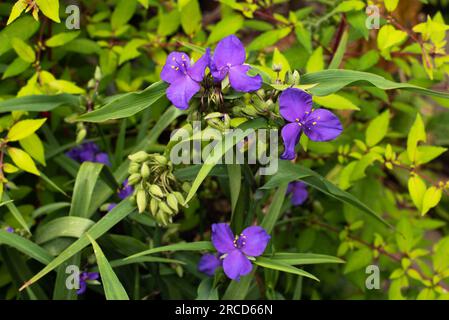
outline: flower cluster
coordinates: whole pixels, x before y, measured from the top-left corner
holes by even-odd
[[[136,201],[139,213],[141,213],[148,209],[160,225],[165,226],[172,222],[173,217],[179,212],[179,207],[186,201],[182,192],[187,192],[190,187],[187,182],[180,186],[172,172],[173,168],[172,164],[166,157],[159,154],[149,154],[143,151],[128,156],[131,161],[128,171],[130,175],[128,179],[128,186],[134,186],[132,199]]]
[[[240,277],[247,275],[252,271],[252,267],[251,260],[255,257],[262,255],[270,239],[268,234],[261,226],[252,226],[244,229],[240,235],[234,236],[234,235],[229,225],[225,223],[212,224],[212,231],[211,240],[219,255],[208,254],[204,255],[199,262],[198,270],[208,275],[213,275],[215,271],[218,267],[222,266],[226,276],[233,280],[239,281]]]
[[[87,142],[72,149],[66,153],[67,156],[76,161],[81,163],[87,161],[101,163],[109,166],[110,164],[109,158],[107,153],[101,151],[99,147],[93,142]]]
[[[192,65],[189,56],[183,52],[173,52],[168,55],[166,63],[163,68],[160,75],[162,80],[170,84],[166,92],[168,98],[175,107],[184,110],[189,107],[189,102],[194,95],[200,91],[206,68],[209,68],[215,83],[220,83],[228,76],[231,87],[237,91],[244,92],[256,91],[262,87],[262,79],[260,75],[252,76],[246,75],[251,66],[245,64],[246,54],[245,48],[239,39],[234,35],[230,35],[219,42],[212,57],[209,48],[207,48],[205,54]]]

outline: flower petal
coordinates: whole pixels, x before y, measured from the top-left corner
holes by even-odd
[[[88,274],[87,272],[86,280],[97,280],[99,277],[99,273],[97,272],[89,272]]]
[[[302,120],[306,113],[311,111],[312,107],[312,96],[304,91],[294,88],[289,88],[282,92],[279,98],[280,113],[282,117],[286,120],[290,122],[294,122],[300,120]]]
[[[231,35],[221,40],[217,45],[212,59],[212,64],[216,66],[217,69],[221,69],[222,67],[229,66],[227,67],[241,65],[245,62],[246,56],[245,48],[239,39],[235,35]]]
[[[171,52],[167,58],[166,63],[162,69],[160,76],[162,80],[170,84],[175,82],[183,78],[184,78],[185,74],[190,66],[190,58],[186,53],[182,52]]]
[[[210,276],[213,276],[216,270],[216,269],[220,267],[222,262],[221,261],[217,256],[218,255],[210,254],[206,254],[201,257],[201,258],[198,264],[198,270],[201,272],[206,274]]]
[[[183,77],[172,83],[166,91],[167,98],[171,101],[173,105],[179,109],[184,110],[188,108],[190,99],[201,89],[200,84],[191,79],[188,75]]]
[[[248,258],[240,251],[240,250],[236,249],[231,252],[224,258],[223,263],[223,268],[225,273],[230,279],[238,281],[240,280],[240,276],[248,275],[252,270],[252,265]]]
[[[258,226],[252,226],[243,230],[240,236],[244,239],[245,245],[240,249],[245,255],[254,257],[259,256],[264,252],[267,245],[271,238],[268,234],[262,227]]]
[[[220,223],[216,224],[212,224],[212,231],[211,240],[214,246],[218,252],[223,253],[228,253],[235,250],[234,243],[234,236],[231,229],[229,225],[225,223]]]
[[[229,78],[231,87],[238,91],[244,92],[248,92],[255,91],[261,88],[262,84],[262,78],[260,75],[252,76],[248,76],[247,73],[249,71],[250,67],[246,65],[241,65],[239,66],[234,66],[229,69]]]
[[[332,140],[336,138],[342,133],[343,129],[340,121],[336,115],[329,111],[324,109],[317,109],[307,116],[304,126],[304,132],[311,140],[316,141],[328,141]]]
[[[295,148],[297,144],[299,141],[301,132],[301,128],[298,123],[289,123],[282,128],[281,134],[283,139],[285,150],[283,154],[281,155],[281,159],[286,160],[293,160],[296,156]]]
[[[288,193],[292,193],[291,203],[295,206],[296,206],[300,205],[304,203],[308,197],[308,192],[306,188],[306,184],[300,181],[295,181],[297,182],[291,182],[288,187],[287,192]]]
[[[110,163],[109,158],[107,153],[101,152],[102,153],[98,153],[95,157],[95,162],[104,164],[105,165],[110,166]]]
[[[208,67],[210,63],[210,50],[211,49],[207,48],[205,53],[201,58],[197,60],[195,64],[188,69],[188,75],[194,80],[198,82],[200,82],[203,80],[204,74],[206,67]]]
[[[84,294],[87,288],[87,285],[85,281],[80,281],[79,284],[79,288],[76,293],[78,294],[76,295],[80,295]]]

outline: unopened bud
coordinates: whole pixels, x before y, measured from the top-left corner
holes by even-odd
[[[175,212],[178,212],[178,201],[176,196],[172,193],[171,193],[167,195],[167,203],[171,209],[172,208]]]
[[[146,161],[148,158],[148,154],[144,151],[140,151],[138,152],[133,154],[128,156],[128,157],[131,161],[140,163]]]
[[[153,156],[156,162],[162,165],[168,164],[166,163],[168,162],[167,158],[161,155],[156,154],[156,155]]]
[[[164,197],[164,194],[161,188],[157,185],[153,184],[154,185],[150,185],[149,189],[149,193],[153,196],[155,197],[162,198]]]
[[[141,179],[141,175],[138,173],[134,173],[133,175],[132,173],[128,179],[128,184],[130,185],[134,185],[138,183]]]
[[[145,190],[141,189],[139,189],[138,191],[137,189],[136,199],[139,213],[140,213],[144,212],[147,205],[147,198]]]
[[[150,175],[150,170],[149,166],[145,163],[143,163],[141,167],[141,173],[142,179],[146,180]]]

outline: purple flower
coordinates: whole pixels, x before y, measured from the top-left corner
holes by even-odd
[[[127,198],[128,197],[133,194],[134,190],[132,186],[128,184],[128,179],[126,179],[123,183],[123,188],[118,190],[118,197],[123,200]]]
[[[117,205],[117,203],[110,203],[107,207],[107,211],[109,212],[113,210]]]
[[[7,227],[6,230],[6,232],[10,233],[14,233],[15,229],[14,231],[14,228],[10,227]]]
[[[252,265],[248,257],[256,257],[261,255],[264,251],[270,239],[270,237],[262,227],[258,226],[252,226],[247,228],[239,235],[234,237],[234,236],[228,224],[224,223],[212,224],[212,234],[211,239],[214,246],[221,255],[221,259],[223,259],[223,268],[226,275],[231,279],[239,281],[240,277],[249,274],[252,269]]]
[[[87,272],[83,272],[80,274],[79,281],[79,288],[77,291],[77,295],[81,295],[84,294],[87,288],[87,281],[92,280],[97,280],[99,277],[99,273],[95,272],[90,272],[92,273]]]
[[[162,80],[170,84],[166,92],[167,97],[175,107],[184,110],[188,108],[190,99],[201,89],[200,83],[203,79],[205,70],[209,64],[210,56],[210,49],[206,49],[206,52],[194,65],[190,65],[190,58],[185,52],[173,52],[169,54],[160,75]]]
[[[327,141],[332,140],[339,136],[343,129],[338,117],[328,110],[322,109],[312,110],[312,96],[301,90],[294,88],[288,88],[281,94],[279,99],[280,113],[284,119],[290,122],[282,128],[282,136],[285,147],[285,151],[280,157],[285,160],[293,160],[295,157],[295,147],[299,141],[302,131],[309,138],[314,141]]]
[[[294,206],[298,206],[302,204],[307,200],[308,196],[308,192],[306,188],[306,184],[300,181],[295,181],[297,182],[292,182],[288,184],[287,194],[292,194],[291,202]]]
[[[249,65],[244,64],[246,57],[245,48],[239,39],[234,35],[230,35],[222,40],[218,43],[211,61],[210,69],[213,77],[218,82],[223,80],[229,74],[229,81],[232,88],[238,91],[245,92],[255,91],[261,88],[262,84],[262,78],[259,74],[253,77],[247,75],[247,72],[251,69]]]
[[[107,153],[101,152],[98,146],[93,142],[87,142],[83,144],[70,150],[66,154],[67,156],[76,161],[81,163],[87,161],[101,163],[106,165],[110,165],[109,158]]]
[[[222,262],[219,258],[219,254],[218,256],[214,254],[206,254],[201,257],[201,258],[198,264],[198,270],[203,273],[204,273],[209,276],[213,276],[217,268],[221,267],[222,266]]]

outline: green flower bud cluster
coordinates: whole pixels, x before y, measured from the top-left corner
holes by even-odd
[[[158,154],[149,154],[143,151],[140,151],[129,156],[131,161],[128,171],[130,175],[128,179],[128,184],[134,186],[134,193],[131,199],[136,202],[140,214],[148,210],[153,216],[160,226],[166,226],[173,222],[173,218],[184,204],[185,200],[185,194],[190,190],[190,184],[186,183],[180,185],[173,174],[173,168],[172,164],[165,156]]]

